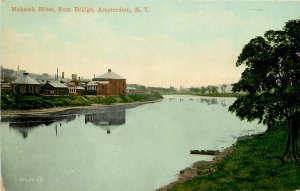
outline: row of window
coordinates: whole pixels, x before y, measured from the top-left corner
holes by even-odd
[[[15,92],[26,93],[38,93],[40,89],[39,87],[32,86],[19,86],[19,92],[18,89],[17,85],[14,89]],[[28,91],[27,92],[27,87],[28,87]]]

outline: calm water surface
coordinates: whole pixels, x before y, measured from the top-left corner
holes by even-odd
[[[233,103],[234,98],[209,98],[186,96],[166,96],[161,102],[128,108],[122,107],[112,107],[98,110],[80,111],[71,111],[46,115],[9,118],[2,118],[0,131],[1,139],[1,171],[6,191],[79,191],[83,190],[90,191],[149,191],[154,190],[176,179],[179,171],[199,160],[211,160],[211,156],[190,155],[189,150],[194,149],[222,149],[235,143],[239,136],[257,133],[265,131],[263,126],[239,120],[235,115],[228,112],[228,106]]]

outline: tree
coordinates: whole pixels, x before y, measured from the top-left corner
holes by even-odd
[[[228,85],[224,84],[221,86],[221,89],[222,93],[225,93],[225,90],[227,86]]]
[[[206,89],[205,87],[201,87],[200,89],[200,93],[203,94],[205,94],[207,90]]]
[[[244,65],[245,69],[239,81],[233,85],[233,92],[244,92],[245,96],[240,96],[228,109],[233,112],[242,119],[252,120],[257,119],[261,122],[267,125],[269,131],[273,126],[274,122],[286,120],[288,128],[288,136],[285,151],[283,157],[284,161],[300,162],[300,20],[289,20],[281,31],[276,31],[270,30],[264,33],[264,37],[259,36],[251,40],[244,47],[236,63],[237,66]]]
[[[216,86],[208,85],[210,86],[206,86],[208,87],[206,88],[209,94],[210,93],[217,93],[217,91],[218,87]]]
[[[192,87],[188,89],[190,90],[188,91],[195,93],[199,93],[200,92],[200,88],[195,87],[197,88]]]

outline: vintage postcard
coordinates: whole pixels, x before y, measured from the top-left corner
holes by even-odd
[[[1,88],[0,169],[1,191],[140,191],[173,190],[300,190],[300,124],[299,120],[300,16],[300,1],[232,1],[172,0],[115,0],[1,0],[0,24],[1,30]]]

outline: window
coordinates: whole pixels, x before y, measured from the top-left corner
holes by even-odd
[[[26,93],[26,86],[21,86],[20,93]]]

